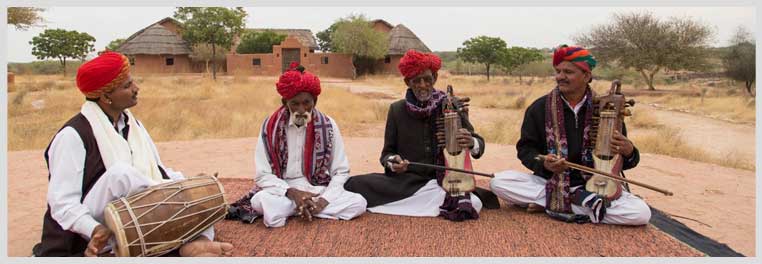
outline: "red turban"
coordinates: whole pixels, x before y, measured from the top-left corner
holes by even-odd
[[[578,66],[589,73],[596,65],[598,63],[589,51],[581,47],[562,45],[555,49],[553,57],[553,66],[555,67],[563,61],[568,61]]]
[[[98,98],[101,94],[109,92],[125,81],[129,75],[130,64],[128,58],[119,53],[108,51],[81,65],[77,72],[76,81],[78,89],[89,98]]]
[[[307,92],[316,97],[321,93],[320,81],[318,77],[308,72],[302,72],[297,69],[298,64],[292,63],[290,69],[281,75],[278,82],[276,84],[277,91],[283,98],[287,100],[292,98],[301,92]]]
[[[441,67],[441,59],[436,55],[432,53],[422,53],[412,49],[409,49],[406,53],[401,59],[398,68],[401,74],[407,79],[414,77],[427,69],[431,70],[433,74],[437,72]]]

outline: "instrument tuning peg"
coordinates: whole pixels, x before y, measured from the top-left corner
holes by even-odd
[[[625,102],[628,106],[633,106],[635,105],[635,101],[634,99],[630,99]]]
[[[623,109],[622,111],[622,115],[625,116],[632,116],[632,114],[630,110],[631,109]]]

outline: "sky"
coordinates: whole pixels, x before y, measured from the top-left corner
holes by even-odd
[[[310,29],[314,34],[327,28],[338,19],[353,14],[363,14],[370,19],[383,19],[394,25],[403,24],[410,29],[433,51],[455,51],[467,39],[481,35],[502,38],[510,46],[549,48],[562,44],[574,44],[573,37],[586,32],[595,26],[609,23],[614,13],[651,12],[659,18],[667,19],[671,17],[689,17],[708,25],[715,33],[710,46],[725,46],[738,27],[743,26],[754,33],[756,22],[756,7],[732,6],[688,7],[684,6],[632,7],[617,6],[613,7],[538,7],[522,6],[476,7],[368,7],[337,7],[333,6],[315,7],[246,7],[247,14],[246,28],[295,28]],[[137,31],[173,14],[175,7],[53,7],[46,8],[42,15],[45,20],[44,27],[37,27],[24,31],[7,25],[7,62],[27,62],[37,60],[31,53],[31,39],[45,30],[58,28],[86,32],[96,38],[95,49],[100,51],[111,41],[118,38],[126,38]]]

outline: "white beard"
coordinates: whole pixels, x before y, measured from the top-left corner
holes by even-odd
[[[311,120],[311,115],[312,117],[311,111],[305,113],[302,115],[306,115],[306,117],[305,117],[300,114],[300,117],[297,117],[297,112],[295,111],[290,111],[290,117],[293,122],[296,126],[300,127],[310,122]]]

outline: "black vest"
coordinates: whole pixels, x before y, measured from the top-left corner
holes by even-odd
[[[41,242],[35,245],[33,249],[34,255],[39,257],[46,256],[84,256],[88,241],[75,232],[64,230],[51,216],[50,206],[48,204],[45,216],[44,214]],[[86,153],[82,183],[82,196],[79,201],[82,202],[90,190],[97,181],[106,171],[91,127],[87,119],[80,112],[64,124],[64,125],[59,131],[67,127],[73,127],[80,137],[84,145]],[[49,168],[49,157],[48,152],[50,148],[50,143],[45,151],[44,157]],[[165,171],[159,166],[163,178],[167,179]],[[128,132],[129,126],[125,133],[125,139]],[[50,172],[48,178],[50,181]]]

